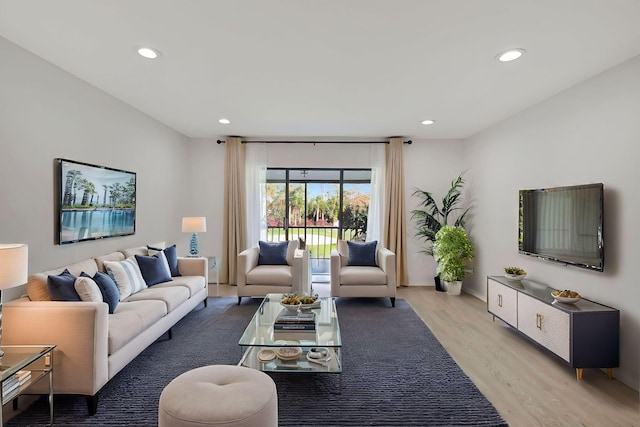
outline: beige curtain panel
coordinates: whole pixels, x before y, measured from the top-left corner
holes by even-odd
[[[400,286],[408,286],[408,274],[406,250],[406,222],[404,188],[403,147],[403,138],[390,138],[389,143],[386,147],[386,163],[384,216],[384,240],[386,247],[396,254],[396,261],[397,283]]]
[[[231,137],[226,139],[224,210],[223,243],[224,250],[220,269],[220,281],[223,283],[236,284],[237,270],[237,255],[244,249],[246,230],[245,189],[245,145],[241,143],[241,138]]]

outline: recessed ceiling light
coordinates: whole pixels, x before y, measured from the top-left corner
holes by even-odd
[[[229,124],[230,122],[230,120],[228,119],[222,118],[218,120],[220,122],[218,123],[225,124]]]
[[[157,50],[152,48],[142,47],[137,50],[138,54],[146,58],[151,59],[155,59],[161,56],[160,52]]]
[[[521,57],[526,51],[523,49],[517,48],[519,49],[512,49],[505,51],[501,53],[496,57],[499,61],[503,62],[507,62],[512,61]]]
[[[428,120],[423,120],[421,123],[421,124],[426,125],[431,125],[435,123],[435,121],[430,119],[426,119]]]

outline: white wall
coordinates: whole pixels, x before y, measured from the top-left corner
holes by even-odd
[[[189,184],[193,191],[192,195],[191,210],[188,211],[186,216],[205,216],[207,220],[207,232],[199,234],[200,253],[204,256],[216,256],[219,264],[222,260],[223,246],[222,242],[223,236],[223,229],[225,170],[225,144],[217,144],[215,139],[198,139],[192,138],[189,144],[189,159],[190,177]]]
[[[115,250],[159,241],[178,242],[180,253],[187,253],[188,237],[180,232],[180,219],[187,211],[192,198],[188,178],[188,142],[187,138],[10,42],[0,37],[0,168],[2,175],[0,182],[0,243],[27,243],[29,247],[29,271],[33,273]],[[137,209],[136,230],[135,235],[59,246],[54,243],[56,223],[55,218],[54,160],[58,157],[137,172]]]
[[[620,367],[614,374],[637,391],[640,377],[640,289],[637,264],[640,258],[640,228],[638,217],[640,210],[640,170],[638,166],[640,149],[640,56],[574,87],[466,141],[464,151],[471,184],[469,191],[474,204],[470,233],[476,246],[475,274],[464,282],[464,289],[485,299],[486,275],[501,274],[503,266],[516,265],[525,268],[530,278],[560,289],[574,289],[585,297],[619,309],[621,313],[621,352]],[[605,272],[599,273],[539,260],[517,253],[518,189],[601,182],[605,188]]]
[[[411,219],[411,211],[419,208],[419,198],[410,195],[417,189],[431,192],[441,208],[441,200],[451,186],[451,181],[464,171],[463,156],[463,142],[458,140],[414,140],[413,144],[404,146],[403,156],[405,167],[405,198],[407,214],[407,247],[409,279],[411,285],[434,285],[434,277],[437,273],[433,257],[420,252],[427,246],[423,241],[415,237],[416,225]]]

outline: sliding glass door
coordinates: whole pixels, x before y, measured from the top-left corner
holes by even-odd
[[[368,207],[371,195],[371,169],[322,169],[270,168],[267,172],[267,233],[269,241],[277,241],[303,239],[311,253],[314,275],[328,273],[328,262],[331,250],[337,248],[337,239],[354,240],[364,240],[366,236]]]

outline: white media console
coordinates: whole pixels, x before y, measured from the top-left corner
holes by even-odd
[[[501,276],[487,276],[487,311],[493,315],[494,321],[497,317],[533,341],[555,354],[575,369],[577,379],[581,380],[583,368],[606,368],[610,379],[613,377],[612,369],[619,366],[619,310],[585,299],[572,304],[558,303],[550,294],[557,289],[531,280],[514,281]]]

